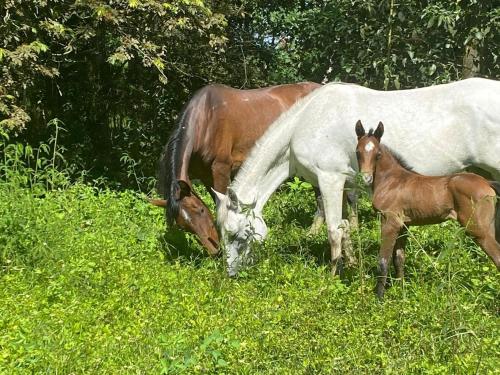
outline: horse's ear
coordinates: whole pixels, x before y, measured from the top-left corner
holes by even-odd
[[[175,197],[179,200],[191,195],[192,191],[191,187],[186,181],[182,180],[177,180],[177,181],[179,188],[178,197]]]
[[[226,195],[217,191],[213,188],[211,188],[212,191],[215,195],[215,201],[217,208],[220,204],[220,202],[226,199]]]
[[[365,130],[361,122],[361,120],[358,120],[356,123],[355,128],[356,134],[359,140],[362,137],[366,134]]]
[[[384,130],[384,126],[382,122],[380,121],[374,133],[375,138],[380,142],[382,135],[383,137]]]

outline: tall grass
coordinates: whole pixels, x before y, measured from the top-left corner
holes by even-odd
[[[449,222],[438,226],[411,229],[407,252],[406,280],[392,282],[383,304],[376,300],[374,292],[380,226],[365,197],[359,207],[360,229],[352,233],[359,264],[347,270],[343,281],[329,275],[326,232],[313,236],[306,234],[315,209],[314,198],[308,186],[298,183],[284,186],[267,205],[264,214],[271,230],[265,243],[254,248],[258,260],[235,280],[226,277],[223,259],[209,259],[193,237],[164,226],[163,211],[150,205],[134,191],[117,192],[67,179],[62,154],[58,157],[56,140],[37,149],[3,142],[0,187],[0,373],[148,373],[304,374],[359,373],[382,374],[420,373],[441,374],[499,373],[500,353],[500,278],[491,262],[456,224]],[[209,205],[208,196],[199,190]]]

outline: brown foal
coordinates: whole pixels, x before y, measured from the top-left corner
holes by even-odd
[[[382,240],[379,255],[379,275],[376,289],[379,299],[383,298],[390,260],[392,256],[398,279],[403,277],[404,251],[408,227],[412,225],[422,225],[439,223],[451,219],[457,220],[474,239],[477,244],[482,248],[500,270],[500,245],[495,238],[496,197],[500,195],[499,183],[492,183],[477,175],[469,173],[459,173],[446,176],[424,176],[410,170],[401,159],[380,143],[384,130],[382,121],[373,133],[371,129],[367,135],[361,121],[357,121],[355,128],[358,139],[356,154],[361,174],[365,183],[373,185],[373,207],[382,214],[381,236]]]

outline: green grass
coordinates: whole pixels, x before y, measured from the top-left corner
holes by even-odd
[[[77,184],[45,192],[21,187],[19,183],[3,181],[0,185],[0,359],[0,373],[126,373],[327,374],[336,373],[399,374],[500,373],[500,277],[492,263],[454,223],[412,230],[407,252],[406,279],[388,289],[384,303],[379,303],[374,296],[376,259],[379,241],[378,222],[365,198],[360,207],[361,229],[352,235],[359,261],[358,266],[348,269],[343,280],[329,276],[326,231],[312,237],[306,234],[314,211],[314,195],[306,188],[284,187],[266,206],[265,215],[270,227],[269,237],[263,245],[255,247],[257,262],[235,279],[227,278],[222,258],[210,260],[191,236],[165,228],[162,211],[150,205],[134,192],[114,192]]]

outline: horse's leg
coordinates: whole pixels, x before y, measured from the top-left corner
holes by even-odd
[[[475,226],[470,229],[466,227],[466,231],[470,233],[474,238],[476,243],[481,247],[494,263],[500,272],[500,244],[496,241],[495,236],[495,227],[493,222],[490,222],[489,225],[481,226],[482,227]],[[461,224],[465,227],[467,225]]]
[[[331,256],[331,270],[332,274],[342,274],[342,261],[341,252],[342,240],[344,232],[344,228],[348,228],[349,224],[348,220],[342,220],[342,202],[343,190],[346,178],[342,173],[336,174],[322,174],[318,175],[318,179],[319,187],[321,191],[324,205],[325,215],[328,231],[328,236],[330,244]]]
[[[325,220],[325,217],[323,201],[319,188],[315,187],[314,186],[315,200],[316,198],[317,208],[316,212],[314,216],[313,222],[309,230],[309,233],[315,235],[319,233],[321,227]]]
[[[500,271],[500,244],[496,241],[494,236],[490,235],[476,240],[477,242],[490,258],[496,266],[498,271]]]
[[[404,279],[404,273],[405,253],[404,251],[408,235],[406,227],[403,227],[396,241],[393,253],[393,262],[396,272],[396,278],[400,279]]]
[[[379,254],[378,279],[376,289],[377,295],[380,300],[382,300],[385,292],[385,287],[391,259],[396,242],[401,229],[401,224],[396,220],[384,217],[382,220],[382,224],[381,233],[382,241]]]
[[[481,247],[494,263],[500,272],[500,245],[495,238],[495,207],[495,202],[492,197],[485,197],[473,204],[464,205],[462,209],[458,213],[458,220],[468,233],[472,235],[477,244]]]
[[[350,209],[347,213],[351,228],[356,229],[357,229],[359,224],[358,215],[358,193],[354,188],[348,187],[346,191],[346,195],[347,197],[346,201],[350,207]]]
[[[349,199],[348,197],[348,193],[344,188],[343,195],[343,199],[342,214],[343,224],[346,220],[349,224],[343,228],[344,230],[342,241],[342,249],[345,256],[346,262],[348,266],[353,266],[358,262],[354,254],[350,233],[354,223],[350,220],[353,218],[352,213],[355,211],[351,210],[349,213],[348,204]],[[354,228],[358,227],[357,226],[357,215],[356,218],[356,222]]]

